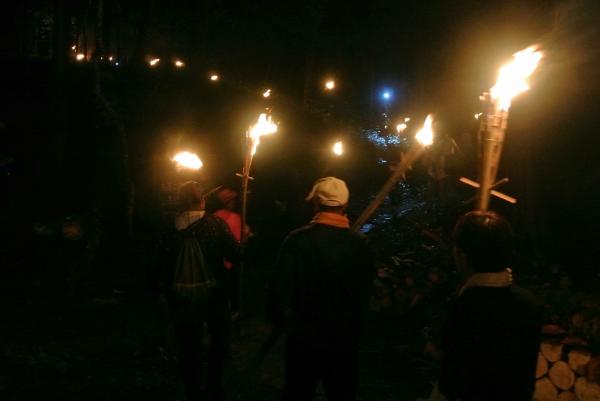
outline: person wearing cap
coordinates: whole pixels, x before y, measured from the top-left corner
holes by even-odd
[[[465,276],[465,281],[453,306],[443,334],[442,365],[436,399],[471,401],[528,401],[532,399],[535,382],[536,365],[541,333],[541,313],[538,305],[530,293],[514,285],[511,267],[513,256],[513,232],[508,222],[494,211],[474,211],[466,214],[460,218],[454,229],[454,257],[456,266]]]
[[[317,385],[321,381],[328,400],[351,401],[356,399],[357,379],[357,350],[362,314],[368,298],[369,285],[372,281],[372,258],[364,239],[351,231],[349,221],[345,214],[349,198],[349,191],[344,181],[334,177],[325,177],[316,182],[306,199],[312,203],[315,213],[309,224],[290,233],[285,240],[280,251],[275,278],[269,290],[267,316],[273,326],[285,330],[287,335],[285,362],[285,382],[282,400],[287,401],[308,401],[314,398]]]
[[[206,212],[204,192],[202,187],[198,182],[190,181],[183,184],[179,189],[178,198],[181,211],[175,216],[174,226],[176,232],[190,230],[197,240],[207,265],[216,281],[216,287],[212,289],[206,301],[200,304],[171,296],[171,292],[178,247],[178,235],[171,233],[164,242],[165,251],[160,264],[163,269],[163,278],[164,292],[171,311],[175,334],[179,348],[179,358],[187,401],[206,399],[203,393],[207,392],[211,400],[224,400],[222,385],[223,369],[229,346],[230,326],[230,310],[226,287],[226,270],[223,264],[224,258],[236,263],[241,259],[238,243],[223,220]],[[208,352],[208,373],[205,388],[201,372],[201,360],[204,328],[206,324],[210,338],[210,348]]]

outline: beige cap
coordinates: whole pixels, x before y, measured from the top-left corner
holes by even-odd
[[[341,180],[335,177],[325,177],[316,181],[310,193],[306,198],[307,202],[316,197],[319,201],[320,204],[327,206],[342,206],[348,204],[349,195],[349,191],[344,181]]]

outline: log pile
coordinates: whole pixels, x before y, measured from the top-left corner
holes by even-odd
[[[541,343],[536,370],[536,383],[533,401],[600,401],[600,356],[594,357],[588,349],[579,345],[568,345],[563,341],[549,340]]]

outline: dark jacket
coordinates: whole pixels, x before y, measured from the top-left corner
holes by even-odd
[[[358,338],[362,310],[367,302],[369,289],[372,282],[372,258],[363,238],[347,229],[321,224],[311,224],[294,231],[285,239],[280,252],[276,274],[269,290],[268,317],[275,326],[285,324],[290,335],[316,346],[331,347],[343,347],[355,344]]]
[[[504,288],[476,287],[466,289],[457,299],[444,333],[442,370],[438,388],[449,400],[476,401],[530,401],[534,390],[536,362],[539,348],[541,327],[541,317],[540,312],[531,294],[522,289],[513,286]]]
[[[223,264],[224,258],[237,263],[241,257],[239,246],[225,222],[221,218],[207,214],[198,221],[188,227],[197,239],[202,250],[206,263],[210,269],[218,285],[211,292],[208,302],[209,308],[222,307],[229,301],[226,295],[226,270]],[[166,233],[159,245],[161,256],[158,263],[159,273],[161,283],[159,283],[161,292],[165,294],[169,302],[174,306],[173,299],[170,295],[174,277],[174,270],[181,239],[181,232],[174,229],[170,232]]]

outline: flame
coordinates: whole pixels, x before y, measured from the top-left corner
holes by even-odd
[[[478,120],[479,120],[483,113],[475,113],[474,116],[475,119]]]
[[[270,97],[271,93],[271,89],[266,89],[268,90],[265,90],[262,96],[265,98],[266,98]]]
[[[200,169],[203,165],[202,161],[198,157],[196,154],[185,151],[177,154],[173,157],[172,161],[177,163],[178,168],[185,168],[189,169],[196,170]]]
[[[185,63],[183,61],[179,60],[175,60],[174,64],[176,68],[181,68],[185,66]]]
[[[219,80],[219,76],[217,74],[213,74],[210,76],[210,80],[214,82],[218,81]]]
[[[339,141],[335,143],[332,148],[332,151],[335,155],[340,156],[343,154],[343,145],[342,141]]]
[[[83,61],[85,59],[85,55],[82,53],[78,53],[76,56],[76,60],[79,61]]]
[[[77,49],[76,45],[72,45],[71,48],[73,51],[76,51],[76,47]]]
[[[149,65],[152,67],[156,66],[160,61],[160,58],[155,58],[150,60],[149,61]]]
[[[407,127],[407,124],[405,123],[401,123],[396,126],[396,128],[398,133],[400,133],[404,131]]]
[[[404,117],[404,121],[405,123],[410,122],[411,118],[410,117],[406,117],[405,119]]]
[[[536,68],[543,55],[534,45],[523,50],[518,52],[513,55],[514,60],[510,63],[500,68],[499,72],[499,76],[495,86],[491,88],[491,97],[497,102],[498,106],[501,110],[509,110],[512,98],[523,92],[527,91],[530,88],[526,81],[529,78]]]
[[[325,85],[326,90],[333,90],[335,87],[335,81],[333,80],[328,80],[325,84]]]
[[[248,134],[252,141],[252,146],[251,155],[254,155],[258,146],[260,143],[260,137],[266,135],[274,134],[277,130],[277,124],[273,123],[270,116],[268,116],[263,112],[259,117],[256,124],[250,127],[249,134]]]
[[[419,143],[420,143],[424,146],[430,146],[433,142],[433,134],[432,125],[433,121],[431,113],[429,114],[425,121],[422,129],[418,131],[415,137]]]
[[[114,57],[113,59],[113,56],[109,56],[109,61],[113,61]]]

